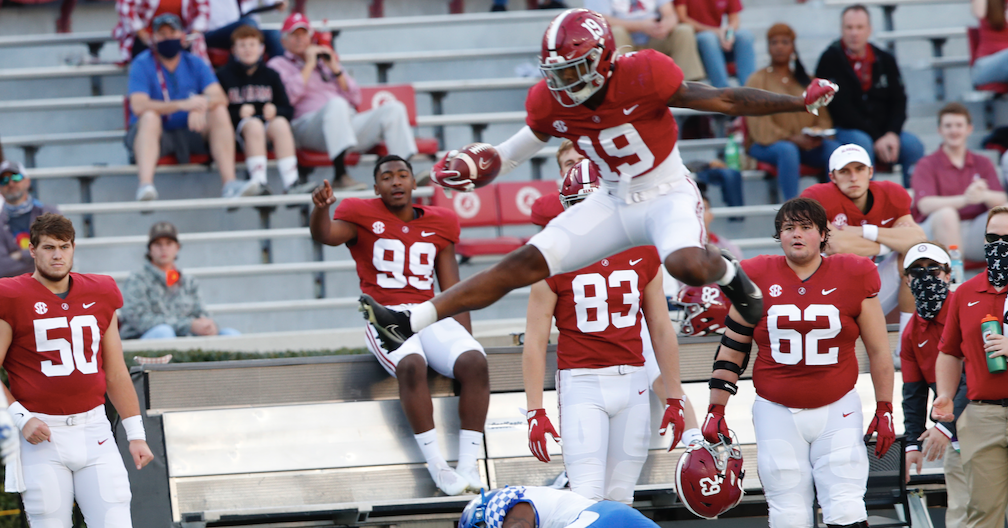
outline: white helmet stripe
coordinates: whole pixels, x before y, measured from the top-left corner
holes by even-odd
[[[562,23],[567,16],[577,9],[568,9],[556,17],[551,23],[547,30],[547,45],[551,56],[555,56],[556,44],[557,46],[556,39],[558,31]]]
[[[591,183],[590,174],[590,162],[587,158],[580,161],[580,183],[584,185],[588,185]]]

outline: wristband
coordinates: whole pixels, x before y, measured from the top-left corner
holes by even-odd
[[[122,419],[122,424],[126,432],[128,441],[141,440],[146,441],[146,435],[142,419],[140,415],[136,415]]]
[[[879,244],[879,251],[877,255],[879,256],[883,256],[887,255],[892,252],[892,249],[887,246],[883,244]]]
[[[863,238],[872,241],[877,241],[879,228],[875,225],[870,224],[862,225],[863,234]]]
[[[953,438],[953,434],[942,424],[938,422],[935,426],[936,429],[944,435],[950,440]]]
[[[27,422],[35,416],[30,412],[21,404],[17,401],[15,401],[7,408],[12,417],[19,431],[22,431]]]

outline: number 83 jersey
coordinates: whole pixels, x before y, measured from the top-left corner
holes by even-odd
[[[404,222],[390,212],[380,198],[370,199],[349,198],[340,202],[334,213],[334,219],[357,224],[357,240],[347,244],[356,265],[362,292],[371,296],[380,303],[386,305],[415,304],[430,300],[434,295],[435,260],[438,253],[450,245],[458,242],[460,231],[458,219],[452,211],[438,207],[413,205],[420,216],[409,222]]]
[[[70,273],[70,290],[65,299],[54,294],[29,274],[0,280],[0,318],[12,326],[13,338],[3,363],[8,375],[11,393],[29,411],[52,415],[67,415],[88,411],[105,402],[106,380],[102,362],[102,339],[117,309],[123,305],[121,293],[111,276]]]
[[[801,281],[788,265],[784,256],[759,256],[742,262],[743,269],[764,293],[764,315],[754,330],[754,338],[759,350],[754,364],[753,381],[757,394],[770,401],[792,408],[818,408],[836,401],[853,389],[858,375],[858,363],[855,353],[855,343],[860,334],[857,320],[864,299],[877,296],[880,288],[880,279],[875,265],[867,258],[849,254],[825,256],[818,270],[805,280]]]

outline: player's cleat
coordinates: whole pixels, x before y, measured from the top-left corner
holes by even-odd
[[[758,323],[763,314],[763,298],[762,293],[758,286],[750,280],[743,270],[738,260],[727,250],[721,249],[722,254],[728,261],[728,265],[735,266],[735,275],[731,282],[727,285],[720,286],[723,292],[746,322],[753,325]]]
[[[434,477],[435,484],[441,491],[450,496],[456,496],[466,491],[470,485],[465,478],[461,476],[453,469],[447,465],[437,468],[431,472]]]
[[[410,312],[393,310],[387,308],[376,301],[370,295],[364,294],[359,299],[359,311],[364,312],[364,317],[376,330],[385,349],[390,352],[399,348],[413,333],[410,323]]]
[[[456,472],[468,485],[468,490],[477,493],[482,489],[487,487],[482,481],[478,468],[474,465],[468,468],[461,468],[463,467],[456,468]]]

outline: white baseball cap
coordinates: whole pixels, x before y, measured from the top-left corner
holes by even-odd
[[[947,252],[941,248],[931,243],[921,243],[909,249],[906,254],[903,264],[904,269],[907,269],[917,261],[923,259],[929,259],[944,265],[948,265],[952,262]]]
[[[853,162],[859,162],[870,167],[872,166],[871,158],[866,150],[862,147],[856,144],[845,144],[834,150],[829,159],[829,171],[831,172],[840,169]]]

